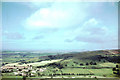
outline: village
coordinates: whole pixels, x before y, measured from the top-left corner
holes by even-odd
[[[36,69],[32,67],[34,66],[30,65],[24,66],[19,66],[13,65],[15,66],[2,66],[1,69],[2,73],[14,73],[10,75],[15,76],[24,76],[35,77],[37,74],[39,76],[40,74],[41,71],[42,72],[46,70],[46,68],[36,68]],[[38,74],[35,73],[39,72]]]

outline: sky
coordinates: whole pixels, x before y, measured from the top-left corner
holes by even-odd
[[[89,50],[110,49],[117,49],[118,47],[118,4],[115,2],[3,2],[2,5],[2,50],[30,50],[39,50],[64,51],[78,51]]]

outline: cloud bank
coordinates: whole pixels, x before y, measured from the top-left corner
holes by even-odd
[[[28,18],[27,19],[25,25],[26,23],[25,27],[28,29],[32,29],[30,30],[36,29],[51,28],[65,28],[72,27],[81,23],[82,23],[82,22],[85,18],[87,16],[86,12],[85,8],[86,10],[86,6],[82,6],[84,5],[80,3],[54,3],[51,7],[43,8],[41,8],[34,13]]]

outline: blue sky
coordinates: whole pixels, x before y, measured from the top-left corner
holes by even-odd
[[[2,5],[2,49],[5,50],[44,50],[63,51],[61,50],[68,51],[77,51],[88,50],[109,49],[118,48],[118,4],[114,2],[36,2],[3,2]]]

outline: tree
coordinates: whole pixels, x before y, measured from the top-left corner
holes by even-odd
[[[113,74],[114,74],[118,77],[120,77],[120,64],[117,64],[115,68],[111,69],[113,70]]]
[[[94,61],[93,65],[97,65],[96,61],[95,63]]]
[[[18,69],[18,71],[22,71],[22,69]]]
[[[40,76],[40,73],[38,73],[38,76]]]
[[[89,63],[86,63],[86,65],[89,65]]]
[[[93,65],[93,62],[90,62],[90,65]]]
[[[2,63],[2,67],[3,66],[6,64]]]
[[[83,63],[79,64],[82,66],[83,66]]]
[[[26,76],[23,76],[23,80],[26,80]]]
[[[67,67],[67,63],[65,66]]]

